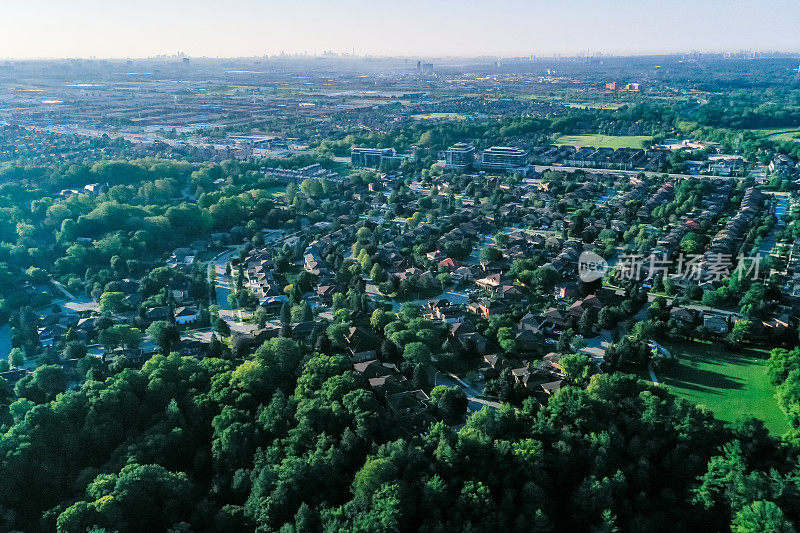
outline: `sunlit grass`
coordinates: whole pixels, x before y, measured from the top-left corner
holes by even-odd
[[[648,136],[617,136],[597,134],[591,135],[562,135],[555,140],[555,145],[567,145],[583,147],[585,146],[599,148],[643,148],[643,143],[651,141],[652,137]]]
[[[656,372],[659,382],[666,384],[670,392],[693,403],[707,407],[721,420],[736,424],[749,416],[761,419],[773,434],[780,435],[789,429],[785,416],[780,409],[774,396],[775,390],[768,377],[766,361],[769,353],[748,349],[734,352],[719,344],[683,342],[664,344],[672,354],[678,357],[678,363],[673,367]]]

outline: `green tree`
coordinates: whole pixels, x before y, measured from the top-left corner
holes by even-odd
[[[583,386],[587,385],[591,376],[597,373],[597,368],[588,355],[580,353],[575,353],[562,356],[559,362],[563,370],[565,377],[569,382]]]
[[[791,523],[786,520],[782,511],[774,502],[768,501],[755,501],[739,510],[733,520],[731,526],[732,533],[793,533],[795,530]]]
[[[60,365],[41,365],[32,372],[18,381],[15,387],[15,394],[20,398],[25,398],[39,404],[49,402],[55,399],[58,394],[64,392],[66,385],[66,376]]]
[[[12,349],[8,357],[8,362],[11,368],[21,368],[25,364],[26,360],[25,352],[21,349],[17,347]]]
[[[501,250],[495,247],[491,246],[486,246],[480,253],[480,261],[483,263],[491,263],[495,261],[503,260],[503,254]]]
[[[166,355],[170,353],[172,346],[180,340],[180,333],[175,325],[165,321],[155,321],[147,328],[146,332],[148,336],[159,348],[162,354]]]
[[[403,358],[414,364],[419,364],[425,367],[430,364],[431,358],[431,352],[427,345],[420,342],[411,342],[406,344],[403,350]]]
[[[105,292],[101,295],[99,304],[101,312],[108,314],[121,311],[125,307],[124,300],[124,293],[120,292]]]
[[[509,327],[500,327],[497,331],[497,336],[498,342],[503,350],[507,353],[512,353],[516,351],[517,347],[514,331]]]
[[[444,385],[439,385],[432,390],[430,395],[431,401],[435,406],[440,417],[450,422],[458,422],[462,420],[467,410],[468,402],[466,395],[463,390],[457,387],[448,387]]]

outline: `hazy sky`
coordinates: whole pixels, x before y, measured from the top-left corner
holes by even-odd
[[[144,57],[181,51],[195,57],[253,56],[286,52],[356,51],[358,55],[530,55],[573,54],[586,51],[626,54],[698,50],[714,51],[746,49],[800,51],[800,1],[796,0],[658,0],[509,0],[481,1],[409,0],[393,2],[357,0],[301,1],[241,0],[0,0],[0,58],[66,57]]]

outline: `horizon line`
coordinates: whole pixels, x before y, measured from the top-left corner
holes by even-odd
[[[321,52],[283,52],[254,55],[222,55],[218,56],[186,54],[180,51],[146,56],[41,56],[30,57],[10,56],[0,56],[0,61],[63,61],[78,60],[137,61],[176,58],[202,59],[215,60],[282,58],[300,58],[323,59],[333,58],[356,59],[489,59],[497,60],[530,58],[535,59],[591,59],[614,58],[618,59],[631,58],[662,57],[694,55],[722,55],[757,54],[796,55],[800,58],[800,49],[792,50],[762,49],[707,49],[703,50],[671,51],[643,51],[635,53],[619,53],[596,51],[577,53],[563,53],[493,54],[489,53],[476,55],[468,54],[463,55],[455,54],[355,54],[348,52],[325,51]]]

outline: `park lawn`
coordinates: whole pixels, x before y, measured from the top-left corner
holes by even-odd
[[[676,396],[710,409],[718,419],[735,424],[751,416],[762,420],[773,435],[780,436],[789,429],[789,425],[774,396],[775,390],[768,376],[766,361],[769,353],[750,349],[734,352],[718,344],[682,342],[664,345],[679,360],[673,368],[661,369],[656,372],[659,382],[665,384],[670,392]]]
[[[653,138],[650,136],[617,136],[597,134],[591,135],[563,135],[558,137],[555,141],[555,145],[568,145],[582,147],[586,146],[596,148],[642,148],[644,142],[648,142]]]
[[[446,119],[459,120],[465,120],[473,116],[467,114],[452,112],[431,112],[433,113],[419,114],[412,115],[412,118],[419,120]]]
[[[279,197],[285,195],[286,189],[286,185],[276,184],[275,185],[271,185],[264,190],[270,195],[270,196],[274,198]]]
[[[749,131],[767,139],[771,140],[792,141],[790,140],[800,141],[800,127],[780,127],[778,128],[750,129]]]
[[[566,103],[566,107],[581,109],[589,109],[612,110],[616,110],[628,104],[627,103],[605,102],[581,102],[577,103]]]
[[[785,142],[800,142],[800,130],[794,130],[773,134],[768,137],[769,140]]]

